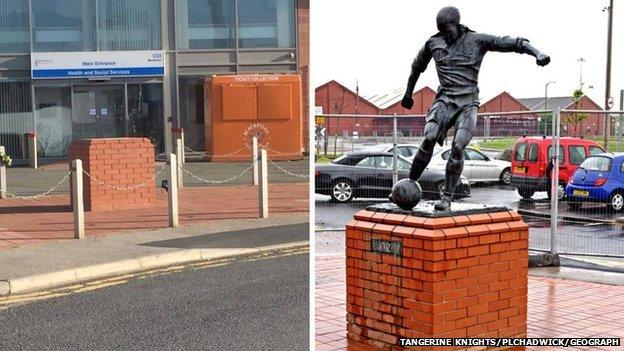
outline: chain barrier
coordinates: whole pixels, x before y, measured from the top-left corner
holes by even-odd
[[[259,149],[262,148],[267,149],[265,150],[270,151],[280,155],[290,156],[293,155],[299,155],[303,154],[301,152],[297,153],[298,152],[293,153],[289,153],[274,149],[264,145],[258,145]]]
[[[8,193],[6,193],[7,198],[22,200],[34,200],[42,198],[47,196],[54,191],[62,184],[67,181],[67,179],[71,176],[71,172],[67,172],[65,175],[58,183],[53,186],[48,190],[42,193],[34,195],[25,196]]]
[[[268,159],[271,165],[272,165],[284,173],[291,176],[300,178],[305,179],[309,179],[310,176],[308,175],[297,174],[289,171],[280,166],[276,163],[270,159]]]
[[[156,173],[152,177],[148,178],[145,182],[138,184],[130,186],[125,187],[121,187],[109,185],[97,178],[92,175],[88,172],[84,170],[83,171],[89,178],[93,180],[97,183],[111,189],[119,191],[124,191],[135,190],[147,186],[149,182],[156,179],[157,176],[166,168],[167,164],[165,162]]]
[[[184,148],[187,151],[192,153],[201,154],[205,154],[205,151],[198,151],[191,148],[185,145]]]
[[[182,170],[182,171],[194,179],[200,182],[208,184],[223,184],[231,182],[241,177],[252,169],[255,164],[259,159],[255,159],[248,167],[238,174],[232,177],[226,179],[220,180],[211,180],[203,178],[192,173],[183,166],[179,166]]]

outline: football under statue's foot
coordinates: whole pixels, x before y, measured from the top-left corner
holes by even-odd
[[[451,197],[446,195],[445,195],[441,197],[441,198],[435,205],[435,210],[438,211],[449,211],[451,207]]]

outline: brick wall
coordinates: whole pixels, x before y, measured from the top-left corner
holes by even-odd
[[[400,337],[526,337],[528,268],[528,227],[514,211],[439,218],[427,218],[367,211],[359,211],[347,226],[347,305],[348,337],[353,340],[366,343],[382,349],[392,349]],[[402,244],[401,256],[371,252],[371,239],[397,241]]]
[[[84,174],[83,178],[84,190],[84,207],[86,211],[103,211],[119,209],[142,208],[151,206],[155,201],[154,158],[154,147],[148,138],[108,138],[104,139],[90,139],[73,141],[69,147],[68,153],[70,161],[76,159],[82,159],[84,170],[105,184],[104,185]],[[125,188],[140,184],[146,182],[146,186],[130,190],[118,190],[109,188],[108,186]]]

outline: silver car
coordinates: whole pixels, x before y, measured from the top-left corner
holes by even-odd
[[[466,148],[464,155],[465,158],[464,169],[461,175],[466,177],[471,183],[484,182],[499,182],[505,185],[509,185],[511,181],[511,163],[507,161],[492,159],[476,149],[470,148]],[[430,169],[444,171],[451,151],[451,147],[445,147],[435,152],[428,167]]]

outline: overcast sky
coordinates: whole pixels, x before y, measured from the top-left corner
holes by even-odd
[[[440,8],[452,4],[460,9],[462,23],[475,31],[498,35],[520,36],[529,39],[536,48],[551,56],[551,64],[540,68],[531,56],[511,53],[488,53],[482,63],[479,81],[482,103],[505,90],[518,98],[543,96],[545,82],[556,80],[548,89],[548,96],[568,96],[579,86],[579,58],[584,58],[583,73],[586,94],[600,105],[604,104],[607,25],[608,13],[601,10],[609,4],[608,0],[444,0],[413,1],[409,0],[311,0],[311,64],[312,84],[314,88],[330,80],[334,79],[354,90],[358,79],[362,96],[382,93],[405,87],[413,57],[429,37],[437,32],[435,17]],[[624,87],[624,2],[615,0],[614,17],[611,94],[615,100],[615,108],[619,107],[619,93]],[[437,90],[438,82],[433,59],[417,83],[416,90],[427,85]]]

